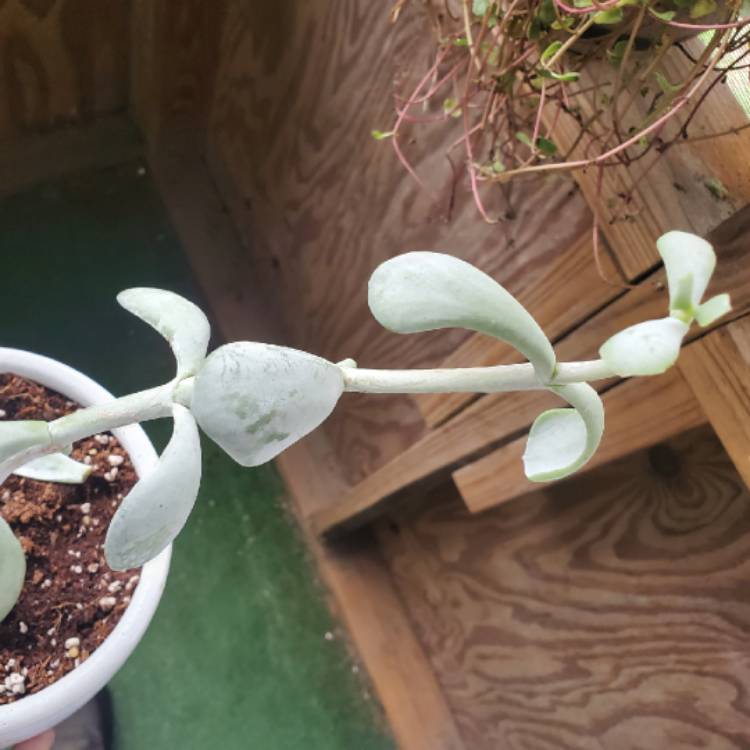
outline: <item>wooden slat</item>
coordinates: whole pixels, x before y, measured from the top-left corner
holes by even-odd
[[[624,291],[624,287],[616,286],[622,279],[605,247],[601,251],[600,260],[603,276],[614,283],[607,283],[599,275],[595,262],[590,228],[578,241],[551,262],[547,271],[532,284],[518,293],[518,299],[530,312],[553,342]],[[441,367],[465,367],[515,363],[523,361],[518,352],[507,343],[475,333],[442,362]],[[470,394],[427,394],[414,397],[427,426],[433,427],[443,422],[475,398]]]
[[[607,391],[603,397],[607,426],[599,450],[579,473],[587,471],[674,436],[705,423],[706,417],[698,402],[678,371],[673,368],[662,376],[651,378],[629,380]],[[452,474],[453,478],[468,508],[473,512],[479,512],[546,486],[528,481],[523,472],[522,458],[528,437],[524,436]]]
[[[412,627],[375,540],[367,530],[348,540],[346,545],[332,546],[323,544],[303,520],[303,529],[323,577],[333,596],[334,613],[340,616],[347,628],[359,657],[365,665],[401,750],[465,750],[446,699]],[[313,508],[324,507],[342,493],[343,485],[336,469],[337,462],[321,431],[285,451],[276,461],[294,500],[298,516],[305,518]]]
[[[715,331],[688,347],[679,361],[679,368],[705,412],[708,419],[715,430],[746,484],[750,487],[750,317],[745,317]]]
[[[0,197],[20,192],[38,184],[80,171],[105,167],[135,159],[143,155],[143,146],[138,133],[130,121],[123,115],[107,115],[85,125],[60,129],[44,134],[27,136],[10,142],[0,143]]]
[[[602,183],[598,185],[598,172],[594,168],[572,173],[589,204],[599,212],[602,219],[601,227],[628,279],[637,278],[659,261],[654,242],[660,234],[671,229],[682,229],[705,234],[750,200],[750,178],[743,166],[750,158],[750,131],[746,130],[738,134],[696,143],[681,143],[664,153],[645,178],[640,176],[654,158],[649,157],[628,167],[617,166],[604,169]],[[695,137],[727,130],[746,124],[747,117],[726,86],[715,86],[690,125],[690,134]],[[563,112],[555,122],[554,138],[562,151],[567,152],[575,141],[580,131],[577,121]],[[679,80],[686,72],[690,62],[676,49],[666,55],[663,70],[668,80]],[[574,97],[585,120],[597,111],[591,96],[583,95]],[[705,184],[712,179],[718,179],[729,189],[726,200],[716,200]],[[623,207],[617,196],[631,191],[634,196],[634,204],[628,207],[629,217],[622,217]],[[593,82],[591,69],[583,72],[579,86],[584,89]],[[583,158],[588,144],[582,141],[571,155],[570,159]],[[691,50],[698,54],[700,42],[689,42]],[[635,103],[645,106],[646,99],[636,95]],[[677,125],[669,125],[669,133],[676,132]]]
[[[380,512],[389,496],[427,478],[433,473],[453,471],[468,460],[475,460],[529,425],[548,402],[542,394],[518,393],[485,395],[449,421],[430,432],[386,465],[353,487],[340,503],[315,515],[313,524],[319,533],[332,535],[362,524]],[[623,295],[561,341],[555,349],[561,361],[586,359],[597,356],[598,347],[610,336],[628,326],[646,319],[665,316],[668,304],[663,271],[659,270],[633,290]],[[732,313],[721,324],[750,312],[750,264],[747,259],[750,230],[750,205],[719,226],[710,236],[720,258],[707,294],[731,291],[734,307]],[[694,326],[689,336],[693,338],[702,331]],[[610,430],[617,426],[610,423]]]

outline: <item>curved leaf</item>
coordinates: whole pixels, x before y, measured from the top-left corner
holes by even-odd
[[[493,279],[472,265],[450,255],[433,252],[409,252],[389,260],[380,265],[371,276],[368,288],[369,306],[375,318],[386,328],[398,333],[413,333],[449,327],[461,327],[496,337],[514,346],[532,363],[540,379],[545,382],[551,378],[555,364],[555,356],[551,344],[538,324],[520,303]]]
[[[210,325],[204,313],[193,303],[181,296],[169,291],[151,288],[132,288],[118,293],[117,299],[121,306],[138,317],[156,330],[168,341],[177,361],[177,377],[181,378],[195,374],[206,354],[210,336]]]
[[[256,466],[268,461],[315,428],[331,413],[343,391],[343,375],[339,367],[319,357],[289,348],[251,342],[236,342],[221,347],[210,354],[196,376],[193,389],[191,409],[202,429],[236,461],[244,466]]]
[[[699,325],[703,327],[708,326],[727,313],[731,310],[731,302],[729,294],[724,293],[715,296],[698,306],[695,311],[695,317]]]
[[[599,351],[600,356],[613,372],[622,377],[652,375],[661,374],[674,364],[678,356],[682,340],[689,328],[687,324],[673,317],[646,321],[625,329],[616,334],[603,344]]]
[[[38,420],[20,420],[18,421],[0,421],[0,464],[5,461],[31,448],[51,445],[51,438],[47,422]]]
[[[604,411],[601,399],[594,389],[585,383],[549,388],[569,402],[574,408],[561,408],[549,410],[541,414],[532,425],[523,459],[526,476],[532,482],[543,482],[563,478],[577,471],[591,458],[600,443],[604,427]]]
[[[174,428],[172,436],[153,471],[137,483],[125,498],[111,522],[105,541],[105,556],[110,567],[116,571],[139,567],[155,557],[169,545],[182,529],[196,501],[201,477],[201,459],[200,438],[195,420],[188,410],[176,403],[173,408]]]
[[[61,453],[56,453],[40,457],[14,470],[16,475],[36,480],[66,484],[82,484],[91,474],[93,467],[76,461]]]
[[[26,568],[25,557],[20,543],[4,519],[0,518],[0,621],[2,621],[12,609],[17,601],[23,586]]]
[[[694,308],[698,306],[708,284],[716,264],[716,256],[710,243],[694,234],[680,231],[670,231],[661,236],[657,241],[657,247],[665,266],[670,296],[670,310],[680,310],[688,313],[692,317]],[[683,279],[692,274],[692,286],[689,292],[690,309],[685,307],[683,299],[686,283]]]

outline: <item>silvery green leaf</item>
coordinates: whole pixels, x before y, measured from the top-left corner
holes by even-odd
[[[603,344],[599,351],[600,356],[611,370],[621,377],[655,375],[665,372],[677,359],[682,341],[689,328],[687,324],[673,317],[645,321],[627,328],[613,336]]]
[[[210,325],[204,313],[192,302],[170,291],[150,288],[130,288],[119,293],[117,299],[121,306],[141,319],[155,329],[168,341],[177,361],[177,378],[194,375],[205,356],[210,338]]]
[[[294,349],[258,343],[236,342],[221,347],[210,354],[197,374],[194,382],[191,409],[202,429],[236,461],[245,466],[255,466],[267,462],[319,425],[333,410],[343,390],[343,376],[339,367],[319,357]]]
[[[731,310],[731,303],[729,294],[724,293],[715,296],[698,306],[695,311],[695,317],[699,325],[704,327],[711,324]]]
[[[15,606],[23,586],[26,568],[25,557],[20,543],[4,519],[0,518],[0,621],[2,621]]]
[[[17,475],[35,480],[68,484],[82,484],[90,475],[93,470],[92,466],[78,462],[61,453],[54,453],[36,459],[14,470]]]
[[[0,421],[0,463],[5,461],[29,449],[52,444],[47,422],[36,420],[20,420],[18,421]]]
[[[515,347],[532,363],[539,377],[544,381],[551,377],[555,364],[555,356],[551,344],[538,324],[520,303],[492,278],[467,262],[446,254],[431,252],[409,252],[386,261],[375,270],[369,281],[368,300],[373,315],[384,327],[398,333],[413,333],[449,327],[461,327],[499,338]]]
[[[526,476],[530,481],[543,482],[563,478],[575,472],[589,460],[599,445],[604,427],[604,413],[602,401],[594,389],[586,384],[581,383],[549,388],[570,403],[575,408],[561,408],[549,410],[541,414],[532,425],[523,459]]]
[[[115,570],[124,570],[139,567],[155,557],[171,543],[184,526],[197,498],[201,475],[201,454],[199,434],[195,420],[189,411],[176,403],[173,408],[174,428],[172,436],[153,471],[139,481],[125,498],[111,522],[105,541],[105,556],[110,567]]]
[[[694,234],[680,231],[669,231],[657,240],[657,247],[665,265],[670,296],[670,310],[682,310],[692,315],[692,309],[698,306],[708,284],[716,264],[716,256],[710,243]],[[690,310],[684,307],[680,298],[684,283],[683,278],[692,274],[692,288],[690,294]]]

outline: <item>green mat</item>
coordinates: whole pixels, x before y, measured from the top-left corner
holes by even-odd
[[[395,747],[352,667],[343,643],[329,637],[334,628],[297,531],[283,509],[283,487],[273,466],[243,470],[204,438],[204,478],[196,511],[175,547],[172,572],[162,604],[144,641],[111,686],[114,701],[116,750],[263,749],[383,750]],[[165,341],[115,304],[116,292],[131,285],[164,286],[199,301],[186,263],[154,187],[140,165],[130,164],[79,175],[0,201],[0,230],[3,246],[2,343],[53,356],[89,374],[118,395],[161,383],[172,377],[174,364]],[[171,427],[167,421],[145,425],[159,449],[166,443]]]

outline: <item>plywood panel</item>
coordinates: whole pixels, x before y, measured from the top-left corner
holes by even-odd
[[[378,529],[400,591],[453,710],[467,747],[477,750],[516,748],[590,750],[630,750],[697,747],[739,750],[750,746],[750,602],[746,592],[750,566],[750,497],[717,439],[709,430],[702,429],[592,472],[580,479],[471,518],[454,494],[433,494],[422,508],[404,509]]]
[[[744,480],[750,486],[750,317],[745,317],[708,335],[688,348],[680,362],[679,367]]]
[[[97,115],[125,109],[128,95],[128,60],[130,37],[130,0],[7,0],[0,4],[0,141],[14,140],[23,135],[88,120]]]
[[[380,261],[409,249],[441,249],[469,259],[517,292],[540,276],[547,261],[578,238],[590,223],[590,213],[570,182],[551,180],[521,182],[498,194],[491,210],[503,220],[491,227],[480,220],[464,182],[460,179],[451,198],[451,171],[440,132],[425,131],[416,148],[406,136],[402,145],[411,156],[432,154],[417,160],[417,169],[434,187],[436,202],[413,182],[396,159],[388,142],[375,142],[370,135],[372,128],[388,129],[393,116],[394,81],[399,91],[425,69],[432,41],[417,3],[409,3],[396,27],[388,25],[386,5],[365,0],[322,0],[251,3],[229,0],[209,134],[210,162],[234,219],[258,263],[259,274],[268,288],[274,289],[288,319],[292,343],[335,360],[353,356],[362,366],[406,367],[436,365],[468,335],[460,330],[405,338],[383,331],[370,316],[366,304],[366,280]],[[415,441],[423,431],[422,419],[409,398],[379,398],[347,397],[326,426],[349,482],[358,481]],[[424,47],[413,44],[416,32],[426,41]],[[562,215],[567,219],[553,225],[552,218]]]

